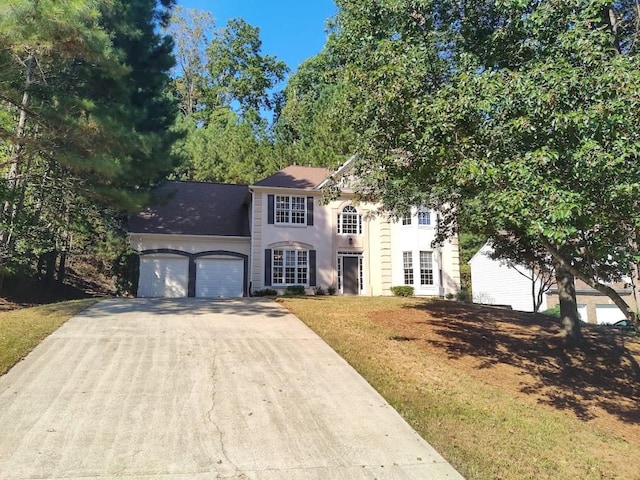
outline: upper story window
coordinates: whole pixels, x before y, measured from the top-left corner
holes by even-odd
[[[401,220],[402,221],[402,225],[411,225],[412,223],[412,217],[409,215],[405,215],[407,216],[403,216]]]
[[[430,226],[431,224],[431,212],[428,210],[419,210],[417,215],[418,221],[418,225]]]
[[[275,223],[280,224],[293,224],[306,225],[306,198],[301,196],[290,196],[276,195],[275,202]]]
[[[337,229],[337,234],[352,235],[362,235],[362,216],[357,212],[356,208],[350,205],[346,205],[338,216]]]

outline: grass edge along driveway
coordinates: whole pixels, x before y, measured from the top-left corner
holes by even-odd
[[[424,299],[341,297],[302,297],[279,299],[281,303],[310,327],[359,372],[408,422],[422,436],[468,479],[606,479],[640,479],[636,462],[640,455],[640,446],[595,429],[590,425],[561,412],[524,401],[483,382],[450,364],[440,356],[436,358],[417,346],[417,342],[405,341],[397,333],[372,320],[372,314],[379,312],[401,316],[406,308],[424,304]]]
[[[46,337],[56,330],[70,318],[96,303],[100,299],[82,299],[62,302],[27,308],[22,308],[0,312],[0,376],[4,374],[36,347]]]

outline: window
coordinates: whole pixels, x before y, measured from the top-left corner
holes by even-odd
[[[351,235],[362,235],[362,216],[357,212],[356,208],[350,205],[346,205],[338,216],[337,229],[338,234]]]
[[[402,225],[411,225],[412,223],[412,219],[410,215],[408,215],[402,217]]]
[[[272,263],[272,285],[296,285],[308,283],[308,252],[305,250],[273,250]]]
[[[432,285],[434,284],[433,269],[433,252],[421,251],[420,254],[420,285],[425,286]]]
[[[275,223],[286,224],[298,224],[302,225],[306,224],[306,201],[305,197],[291,196],[285,196],[277,195],[275,199]]]
[[[418,224],[421,225],[431,225],[431,212],[427,210],[422,211],[422,210],[418,212]]]
[[[413,267],[412,252],[403,252],[403,261],[404,285],[413,285],[414,283]]]

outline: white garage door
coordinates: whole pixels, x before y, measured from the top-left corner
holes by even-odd
[[[197,260],[196,283],[196,297],[220,298],[243,297],[243,280],[244,262],[240,259],[201,258]]]
[[[188,259],[184,257],[174,257],[163,255],[150,255],[141,257],[139,282],[138,291],[138,297],[160,297],[175,298],[187,296],[188,278]]]
[[[598,324],[607,324],[616,322],[616,321],[624,319],[625,315],[621,311],[616,305],[596,305],[596,319]]]

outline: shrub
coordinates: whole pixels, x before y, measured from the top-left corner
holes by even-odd
[[[399,296],[406,297],[413,296],[414,292],[414,286],[403,285],[401,286],[393,286],[391,287],[391,291],[395,296]]]
[[[445,298],[448,300],[452,300],[456,297],[455,296],[453,293],[449,292],[445,295]]]
[[[326,291],[320,286],[316,286],[318,287],[314,287],[314,294],[317,296],[322,296],[326,295]]]
[[[305,293],[305,289],[304,285],[293,285],[287,287],[284,294],[288,296],[295,296],[304,295]]]
[[[471,303],[473,301],[471,292],[467,289],[462,288],[456,295],[456,299],[459,301],[467,303]]]
[[[561,316],[560,309],[560,305],[556,305],[552,307],[551,307],[544,311],[542,313],[546,315],[555,317],[560,318]],[[578,313],[578,320],[582,320],[580,313]]]
[[[335,285],[332,285],[327,288],[327,293],[330,295],[335,295],[336,291],[336,289]]]
[[[278,294],[277,290],[272,289],[268,288],[264,288],[264,289],[252,292],[252,296],[257,297],[273,296],[277,296]]]
[[[129,249],[120,253],[116,258],[110,270],[116,277],[115,283],[117,295],[130,295],[134,296],[137,294],[138,286],[140,262],[139,252]]]

